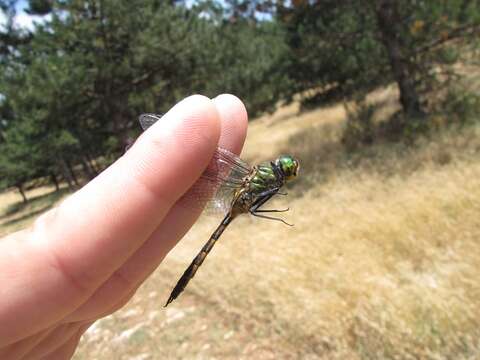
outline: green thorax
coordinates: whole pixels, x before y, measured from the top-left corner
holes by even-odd
[[[250,190],[254,193],[260,193],[272,188],[279,184],[279,180],[276,176],[271,164],[261,164],[256,167],[256,171],[250,181],[249,186]]]

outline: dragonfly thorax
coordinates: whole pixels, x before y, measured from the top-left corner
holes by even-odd
[[[279,171],[275,171],[274,164],[270,163],[271,164],[260,165],[256,166],[252,177],[249,182],[249,189],[252,193],[256,194],[261,193],[273,187],[282,186],[284,182],[282,176]]]

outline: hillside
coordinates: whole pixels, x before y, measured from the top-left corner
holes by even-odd
[[[355,154],[347,154],[339,144],[338,135],[345,117],[342,105],[298,115],[294,105],[251,123],[243,157],[254,162],[267,159],[281,152],[291,152],[302,160],[301,179],[289,189],[290,199],[279,199],[279,207],[288,203],[292,211],[285,216],[295,227],[243,217],[230,226],[182,298],[165,310],[161,307],[171,288],[216,225],[218,219],[202,219],[170,255],[127,307],[117,315],[101,321],[85,338],[76,359],[109,358],[156,359],[160,358],[217,359],[340,358],[474,358],[480,355],[480,287],[479,283],[480,239],[480,193],[479,128],[441,133],[434,139],[420,139],[412,146],[386,144],[373,146]],[[115,340],[118,346],[104,346]]]
[[[345,121],[345,111],[340,105],[299,114],[295,104],[251,122],[243,157],[252,162],[268,159],[281,152],[289,152],[299,157],[302,163],[300,179],[288,189],[289,197],[276,200],[279,207],[288,205],[292,210],[283,216],[296,225],[292,229],[279,223],[244,217],[238,219],[229,227],[183,295],[166,309],[162,307],[173,285],[218,223],[219,218],[202,218],[165,260],[124,309],[94,324],[83,339],[74,359],[290,359],[365,359],[380,358],[471,359],[480,357],[480,242],[480,159],[480,128],[474,126],[458,130],[449,130],[418,140],[413,144],[377,144],[353,153],[346,152],[339,142],[339,133]],[[11,231],[15,224],[25,224],[32,219],[21,212],[0,217],[0,231]],[[19,197],[6,193],[0,199],[4,209]],[[389,90],[377,94],[378,98],[392,96]],[[22,215],[24,219],[12,225],[11,220]]]

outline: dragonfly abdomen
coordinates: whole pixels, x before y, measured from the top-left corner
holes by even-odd
[[[216,242],[228,225],[233,219],[232,214],[227,214],[223,220],[197,255],[181,277],[172,291],[170,296],[165,306],[167,306],[181,294],[189,282],[194,276],[199,267],[201,266],[205,258],[214,246]]]

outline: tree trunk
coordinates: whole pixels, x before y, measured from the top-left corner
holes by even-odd
[[[22,183],[18,183],[17,185],[16,183],[17,190],[18,188],[20,195],[21,193],[22,199],[24,204],[27,203],[28,200],[25,193],[23,188],[23,184]]]
[[[62,158],[61,157],[60,162],[62,171],[64,179],[65,179],[70,190],[73,191],[74,189],[73,179],[72,178],[65,160]]]
[[[76,186],[79,186],[79,182],[76,176],[72,166],[70,162],[66,161],[67,168],[71,178]]]
[[[88,160],[85,156],[82,156],[81,160],[83,171],[86,176],[89,180],[92,180],[95,176],[94,170],[92,169]]]
[[[425,115],[421,107],[419,95],[415,86],[415,74],[412,70],[414,65],[408,57],[408,49],[402,45],[400,28],[401,19],[398,8],[400,2],[388,0],[378,0],[376,4],[376,13],[377,23],[382,43],[386,49],[392,71],[399,88],[400,96],[400,100],[404,113],[409,117],[419,119]]]
[[[90,151],[87,151],[86,153],[86,157],[90,165],[90,166],[93,170],[95,174],[96,177],[100,172],[101,171],[96,164],[92,155]]]
[[[60,189],[58,179],[55,173],[53,171],[50,175],[51,180],[55,187],[55,191],[58,192]]]

